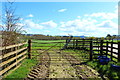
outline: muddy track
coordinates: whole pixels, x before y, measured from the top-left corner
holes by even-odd
[[[67,80],[65,79],[70,80],[79,80],[77,77],[75,69],[73,68],[69,62],[70,61],[65,60],[67,59],[62,58],[62,54],[61,56],[60,51],[56,50],[51,50],[53,51],[48,51],[47,53],[43,53],[40,58],[40,63],[33,67],[33,68],[28,75],[27,78],[23,79],[26,80],[36,79],[43,80]]]
[[[84,80],[88,79],[86,80],[93,79],[102,80],[100,76],[99,77],[99,73],[94,70],[90,67],[89,67],[86,65],[81,63],[80,60],[79,60],[74,56],[70,54],[63,51],[57,50],[50,50],[46,52],[41,54],[42,55],[38,57],[40,57],[39,59],[40,61],[38,65],[37,63],[36,67],[35,65],[28,75],[26,79],[25,77],[25,80],[37,79],[42,80],[75,80],[86,79]]]
[[[67,78],[69,80],[69,79],[74,80],[78,79],[76,73],[75,75],[75,70],[71,65],[69,62],[70,61],[68,61],[64,58],[62,56],[60,52],[61,51],[56,50],[58,51],[49,51],[51,59],[50,66],[49,70],[50,68],[49,77],[51,79],[56,79],[57,80],[62,79],[66,79]]]
[[[50,59],[49,54],[47,53],[45,53],[41,55],[39,64],[38,64],[35,66],[33,68],[28,75],[27,78],[23,79],[25,80],[38,79],[42,78],[46,78],[50,75],[48,75],[49,73]]]

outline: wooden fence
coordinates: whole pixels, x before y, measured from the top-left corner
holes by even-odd
[[[28,43],[26,41],[25,43],[21,43],[14,45],[12,45],[4,47],[0,47],[0,52],[1,50],[0,57],[0,75],[1,77],[8,73],[8,72],[13,70],[17,68],[21,65],[21,63],[26,57],[26,55],[28,47],[27,47],[24,45]]]
[[[73,49],[77,49],[75,48],[80,49],[84,49],[89,51],[90,53],[90,60],[92,60],[93,59],[95,55],[100,56],[101,55],[105,55],[109,57],[109,59],[110,57],[112,61],[117,61],[115,62],[119,61],[120,63],[120,42],[119,41],[117,42],[118,41],[114,42],[112,39],[112,41],[106,40],[99,40],[95,39],[97,40],[87,39],[75,39],[77,40],[74,39],[72,40],[71,41],[67,47],[72,47]],[[67,43],[67,40],[66,41]]]
[[[107,41],[101,40],[96,42],[92,41],[90,42],[94,45],[91,46],[93,54],[94,55],[104,55],[109,57],[112,61],[114,61],[118,62],[116,61],[120,62],[120,42]],[[116,60],[115,61],[115,59],[116,59]]]

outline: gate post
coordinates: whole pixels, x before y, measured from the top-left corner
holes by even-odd
[[[68,39],[66,39],[66,44],[68,41]]]
[[[118,62],[120,62],[120,40],[118,43]]]
[[[111,60],[113,60],[113,40],[111,43]]]
[[[104,55],[103,54],[103,40],[101,40],[100,43],[100,56]]]
[[[28,59],[31,59],[31,40],[28,40]]]
[[[108,40],[106,43],[106,57],[108,54]]]
[[[78,40],[76,38],[76,50],[78,46]]]
[[[90,44],[90,61],[94,60],[93,59],[93,43],[91,39]]]

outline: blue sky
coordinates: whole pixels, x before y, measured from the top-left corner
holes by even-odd
[[[118,21],[117,14],[117,2],[16,2],[12,5],[17,8],[16,9],[15,15],[16,14],[20,16],[21,16],[21,23],[18,23],[22,26],[23,24],[24,28],[22,28],[28,32],[26,33],[35,34],[43,34],[48,35],[46,34],[53,35],[66,35],[70,34],[76,36],[82,35],[89,36],[95,36],[99,37],[101,36],[105,36],[108,34],[115,35],[113,34],[118,34],[118,25],[117,19]],[[3,8],[2,8],[3,10],[5,9]],[[4,7],[4,2],[3,5]],[[4,15],[4,10],[3,13]]]

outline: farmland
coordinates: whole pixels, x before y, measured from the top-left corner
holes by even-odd
[[[120,78],[119,75],[120,72],[113,69],[111,69],[110,65],[113,64],[120,65],[120,63],[116,63],[111,61],[111,62],[108,63],[108,65],[102,65],[97,61],[99,60],[95,59],[91,61],[89,59],[89,51],[73,49],[69,49],[61,50],[59,49],[62,49],[66,41],[64,40],[32,40],[32,48],[31,53],[32,59],[25,59],[20,67],[14,71],[10,74],[5,77],[8,78],[23,78],[27,79],[32,78],[66,78],[76,80],[74,79],[89,78],[94,78],[111,79],[118,79]],[[35,71],[36,68],[38,71],[38,73],[36,72]],[[41,64],[43,65],[38,65]],[[41,71],[42,68],[42,73]],[[42,75],[39,75],[40,74]]]
[[[26,1],[18,3],[16,0],[8,1],[2,1],[2,8],[3,16],[1,17],[0,28],[0,43],[1,41],[0,48],[0,80],[120,80],[120,41],[119,28],[117,27],[118,21],[117,23],[118,18],[117,14],[119,6],[118,2],[113,3],[109,2],[92,2],[70,1],[66,1],[62,2],[60,1],[54,2],[56,1],[50,1],[26,2]]]

